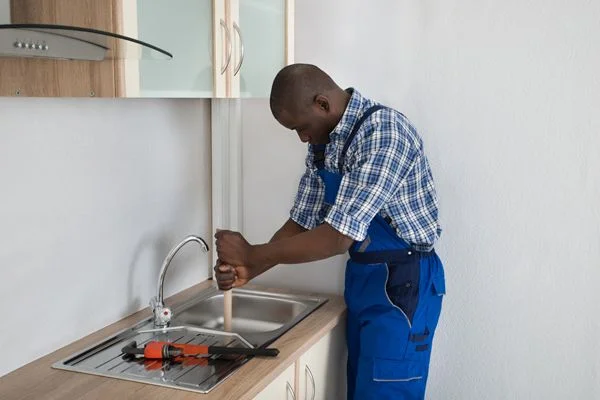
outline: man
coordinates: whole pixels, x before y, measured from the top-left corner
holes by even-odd
[[[445,284],[443,266],[432,247],[442,232],[438,220],[438,205],[431,172],[419,135],[404,115],[364,97],[355,89],[342,90],[325,72],[313,65],[295,64],[282,69],[273,80],[270,103],[272,112],[277,121],[286,128],[296,131],[301,141],[309,144],[306,165],[289,219],[267,244],[251,245],[238,232],[220,231],[215,235],[219,261],[215,267],[219,287],[224,290],[240,286],[278,264],[294,264],[320,260],[349,251],[345,282],[345,298],[348,310],[347,333],[348,359],[348,399],[424,399],[432,342],[440,313]]]

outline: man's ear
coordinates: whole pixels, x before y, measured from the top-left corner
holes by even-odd
[[[318,109],[322,111],[329,112],[330,110],[330,106],[329,99],[325,96],[320,94],[315,96],[314,100],[314,104]]]

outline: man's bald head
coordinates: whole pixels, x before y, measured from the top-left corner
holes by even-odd
[[[296,131],[301,141],[313,144],[321,144],[328,143],[330,134],[342,117],[351,95],[342,89],[324,72],[316,66],[308,64],[294,64],[285,67],[276,75],[272,87],[270,101],[271,110],[276,120],[286,128]]]
[[[319,68],[310,64],[293,64],[283,68],[275,77],[272,87],[270,100],[270,104],[273,115],[277,118],[283,109],[284,110],[296,114],[314,103],[316,96],[321,95],[326,95],[336,91],[343,91],[332,79],[331,77]]]

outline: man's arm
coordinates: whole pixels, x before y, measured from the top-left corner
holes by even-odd
[[[284,224],[273,236],[270,240],[269,243],[275,242],[284,239],[288,238],[307,231],[305,228],[298,224],[293,220],[290,217]]]
[[[221,231],[215,235],[219,258],[229,265],[246,265],[251,271],[251,278],[264,272],[278,264],[291,264],[304,263],[328,258],[343,253],[348,250],[354,240],[344,235],[325,223],[313,229],[288,237],[279,239],[265,244],[251,246],[239,232]]]
[[[346,252],[352,244],[354,240],[342,234],[333,228],[329,224],[325,223],[311,230],[302,232],[290,237],[282,238],[276,241],[265,244],[253,246],[250,252],[249,257],[252,263],[268,269],[278,264],[293,264],[310,262],[328,258]]]

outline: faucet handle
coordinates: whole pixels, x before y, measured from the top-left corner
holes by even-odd
[[[154,322],[155,326],[164,327],[168,325],[172,317],[172,312],[170,308],[159,302],[156,296],[153,296],[150,301],[150,305],[154,315]]]

